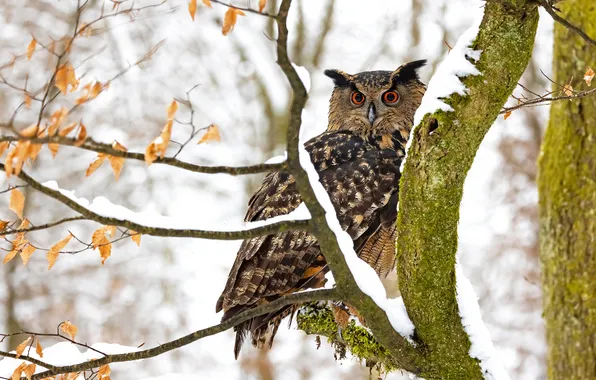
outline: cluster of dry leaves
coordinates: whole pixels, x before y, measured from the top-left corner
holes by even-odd
[[[23,355],[25,349],[29,348],[27,352],[27,357],[35,342],[35,351],[38,356],[43,359],[43,349],[38,339],[34,335],[30,336],[16,347],[15,351],[17,360]],[[28,364],[24,360],[14,371],[9,380],[20,380],[22,376],[23,376],[30,380],[36,370],[36,365],[33,363]],[[66,321],[61,323],[59,327],[61,331],[68,335],[69,339],[67,337],[66,339],[73,342],[78,331],[77,327],[69,321]],[[97,379],[106,380],[110,380],[111,369],[110,369],[109,365],[104,365],[97,370]],[[81,373],[71,373],[44,378],[43,380],[74,380],[78,378]],[[59,335],[60,337],[65,338],[63,335]]]
[[[37,248],[26,239],[26,230],[31,223],[28,219],[23,217],[23,212],[25,200],[24,195],[16,188],[11,190],[11,194],[9,207],[22,221],[17,230],[15,237],[12,241],[12,248],[4,258],[3,263],[6,264],[19,254],[23,262],[23,266],[27,264],[30,258]],[[113,239],[116,233],[116,226],[102,226],[95,231],[92,235],[90,247],[94,250],[98,248],[103,265],[110,256],[112,248],[112,242],[108,238],[108,234]],[[64,238],[50,248],[46,255],[48,263],[48,270],[53,267],[59,255],[72,239],[74,235],[70,234]],[[129,229],[128,233],[133,241],[139,246],[141,241],[141,234]],[[10,222],[0,220],[0,233],[6,229]]]
[[[237,21],[237,16],[244,16],[245,14],[242,10],[238,8],[228,4],[228,8],[224,16],[224,19],[222,25],[222,34],[225,36],[230,33],[233,29]],[[188,10],[193,21],[194,21],[197,8],[197,0],[190,0],[188,6]],[[259,10],[262,14],[268,0],[259,0],[259,5],[258,3]],[[212,6],[211,0],[202,0],[202,3],[207,7],[211,8]]]

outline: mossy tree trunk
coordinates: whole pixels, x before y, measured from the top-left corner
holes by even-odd
[[[368,317],[380,311],[378,307],[362,304],[352,297],[346,300],[363,315],[375,338],[385,349],[374,346],[365,332],[355,329],[353,335],[359,339],[340,341],[357,356],[381,361],[393,369],[396,365],[402,368],[414,358],[414,374],[427,379],[481,379],[485,377],[478,360],[469,356],[471,343],[461,321],[456,300],[455,265],[458,241],[457,228],[465,178],[482,140],[515,87],[531,57],[538,20],[537,2],[522,0],[487,0],[479,33],[471,48],[482,51],[480,60],[475,63],[481,75],[462,78],[470,93],[465,96],[454,95],[445,100],[455,110],[451,112],[439,111],[425,117],[421,124],[415,128],[400,186],[397,251],[399,286],[409,314],[416,328],[415,339],[414,355],[407,357],[389,345],[392,338],[382,332],[382,320]],[[299,327],[310,333],[326,334],[333,342],[337,341],[337,329],[331,326],[329,312],[310,312],[300,316],[298,320]],[[330,264],[337,280],[346,275]]]
[[[538,186],[539,190],[541,255],[544,309],[548,348],[548,373],[550,379],[596,379],[596,96],[558,102],[551,106],[550,121],[544,138],[539,166]],[[596,70],[596,50],[576,34],[556,23],[554,30],[553,80],[564,85],[573,77],[577,86],[588,66]],[[579,26],[592,38],[596,38],[596,2],[592,0],[569,0],[557,4],[566,19]],[[560,86],[554,85],[553,91],[560,91]]]

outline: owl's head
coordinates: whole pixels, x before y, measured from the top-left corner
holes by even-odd
[[[351,75],[338,70],[325,70],[325,75],[333,79],[335,86],[330,101],[328,130],[348,130],[365,135],[386,135],[399,131],[406,141],[412,127],[415,111],[419,106],[425,91],[425,86],[419,79],[417,70],[426,64],[426,59],[407,63],[392,71],[369,71]]]

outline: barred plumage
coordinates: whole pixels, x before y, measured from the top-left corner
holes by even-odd
[[[356,252],[382,277],[386,276],[395,266],[395,224],[398,194],[399,169],[415,111],[424,93],[424,86],[418,79],[417,71],[425,61],[415,61],[402,66],[393,72],[385,71],[366,72],[351,75],[338,71],[325,71],[335,81],[335,87],[331,99],[328,131],[308,141],[305,145],[324,187],[329,194],[341,225],[353,239]],[[329,270],[315,237],[305,231],[286,231],[281,233],[246,240],[242,243],[223,292],[216,305],[216,311],[224,310],[223,321],[242,311],[273,300],[285,294],[305,289],[322,287],[326,282],[325,275]],[[272,172],[266,176],[261,186],[249,201],[246,221],[258,221],[289,213],[300,205],[301,199],[294,180],[287,172]],[[249,332],[252,337],[252,344],[259,348],[269,348],[282,319],[294,312],[297,306],[288,306],[276,312],[254,318],[236,327],[235,357],[238,357],[243,340]],[[364,101],[358,96],[357,102],[349,101],[355,92],[361,94]],[[398,101],[392,103],[393,97],[386,96],[390,92],[396,92]]]

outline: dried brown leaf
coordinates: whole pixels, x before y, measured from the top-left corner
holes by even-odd
[[[224,19],[222,27],[222,34],[225,36],[231,32],[236,24],[237,20],[237,16],[244,16],[245,14],[244,12],[240,10],[235,8],[229,7],[224,16]]]
[[[56,72],[55,79],[55,86],[64,94],[68,93],[68,88],[70,85],[70,92],[74,91],[77,89],[79,82],[76,78],[74,68],[69,64],[65,64],[60,66]]]
[[[36,248],[29,243],[21,250],[20,254],[21,260],[22,258],[23,265],[27,265],[28,262],[32,255],[36,249]]]
[[[504,120],[505,120],[511,116],[512,112],[513,111],[507,111],[504,115]]]
[[[105,237],[106,232],[107,233],[109,226],[103,226],[94,231],[94,232],[92,236],[92,243],[93,249],[96,249],[102,242]]]
[[[190,0],[189,4],[188,5],[188,10],[193,21],[194,21],[197,8],[197,0]]]
[[[125,160],[123,157],[108,156],[108,159],[113,170],[116,181],[118,180],[122,170]]]
[[[26,93],[25,92],[25,96],[24,103],[27,109],[31,107],[32,99],[30,95]]]
[[[102,239],[100,244],[98,247],[102,261],[102,265],[104,264],[106,260],[110,257],[111,253],[111,247],[112,245],[109,239],[104,235],[103,239]]]
[[[33,38],[29,44],[27,48],[27,59],[30,61],[35,50],[36,46],[37,43],[35,39]]]
[[[74,340],[78,330],[78,328],[73,324],[69,321],[65,321],[59,326],[62,331],[70,336],[72,340]]]
[[[178,105],[176,101],[174,99],[167,108],[167,119],[169,120],[173,120],[176,113],[178,109]]]
[[[58,130],[68,114],[68,110],[64,107],[62,107],[51,115],[50,121],[50,125],[48,127],[47,132],[49,136],[54,136]]]
[[[43,357],[43,349],[39,341],[37,341],[36,346],[36,352],[42,359]]]
[[[129,230],[129,234],[131,235],[131,239],[136,243],[138,247],[140,247],[141,239],[141,234],[132,230]]]
[[[75,122],[73,122],[66,126],[67,127],[62,128],[58,131],[58,135],[61,137],[65,137],[77,127],[77,123]]]
[[[57,143],[48,143],[47,146],[51,153],[53,158],[55,158],[58,152],[60,145]]]
[[[98,156],[92,162],[88,168],[86,172],[87,177],[94,173],[103,163],[106,159],[107,155],[103,153],[98,153]]]
[[[48,266],[48,270],[50,270],[54,265],[57,259],[60,252],[69,242],[72,238],[72,237],[71,233],[69,235],[51,247],[47,254]]]
[[[14,371],[10,379],[11,380],[20,380],[22,372],[25,368],[27,366],[26,362],[22,362]]]
[[[267,0],[259,0],[259,12],[261,12],[261,14],[266,6]]]
[[[572,96],[573,94],[573,89],[571,85],[569,84],[568,84],[564,86],[562,92],[567,96]]]
[[[595,75],[594,69],[588,68],[584,75],[583,79],[589,87],[590,85],[591,87],[591,83]]]
[[[221,140],[218,127],[214,124],[211,124],[198,142],[198,144],[201,144],[206,142],[215,141],[220,142]]]
[[[28,338],[17,346],[15,352],[16,350],[16,357],[17,359],[21,356],[25,349],[29,344],[31,342],[32,338],[30,335]]]
[[[80,121],[80,126],[76,141],[74,145],[78,147],[82,146],[86,140],[87,138],[87,131],[85,125],[81,122]]]
[[[3,141],[5,142],[0,142],[0,156],[4,155],[3,154],[8,148],[10,144],[8,141]]]
[[[36,365],[33,363],[31,363],[27,365],[26,366],[23,370],[23,372],[26,376],[28,380],[31,380],[32,377],[35,372],[36,368]]]
[[[17,189],[16,188],[11,190],[11,194],[10,198],[9,209],[13,211],[20,218],[18,219],[23,219],[23,213],[25,198],[23,194]]]
[[[202,0],[202,3],[206,6],[210,8],[212,8],[212,5],[210,0]]]
[[[100,380],[109,380],[111,372],[109,365],[105,364],[107,365],[101,366],[98,370],[97,375],[97,379]]]
[[[18,251],[18,250],[13,248],[8,254],[4,257],[3,264],[7,264],[9,262],[17,255]]]

